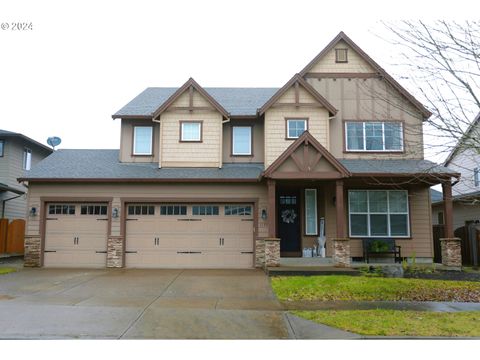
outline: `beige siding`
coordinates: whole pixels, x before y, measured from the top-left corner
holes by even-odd
[[[52,185],[44,184],[31,184],[29,199],[29,206],[34,206],[40,209],[40,197],[113,197],[112,207],[121,208],[121,198],[132,197],[155,199],[166,198],[204,198],[213,199],[225,198],[232,199],[259,198],[259,203],[258,220],[259,232],[256,236],[263,237],[267,236],[267,223],[261,219],[261,209],[265,209],[267,205],[267,190],[264,184],[154,184],[56,184]],[[28,235],[35,235],[39,233],[40,220],[40,216],[28,217],[26,230]],[[120,235],[120,217],[112,220],[112,235]]]
[[[222,115],[217,111],[212,108],[212,110],[197,110],[192,112],[181,110],[174,110],[163,113],[160,118],[162,129],[162,139],[160,144],[161,160],[160,167],[221,167],[221,151]],[[202,142],[180,142],[180,121],[184,120],[191,121],[202,121]],[[178,98],[170,107],[182,107],[189,106],[189,97],[188,92]],[[196,90],[194,93],[194,106],[201,107],[212,107]]]
[[[122,119],[121,130],[120,153],[119,158],[120,162],[158,162],[159,160],[158,152],[159,146],[159,124],[150,120],[138,119]],[[153,126],[153,141],[152,148],[153,156],[133,156],[133,138],[134,126]]]
[[[253,123],[243,120],[238,121],[231,121],[223,125],[223,163],[242,163],[249,162],[260,163],[264,161],[264,124],[259,121]],[[232,126],[236,126],[251,125],[253,126],[252,134],[253,138],[253,156],[232,156]]]
[[[453,205],[453,226],[454,230],[465,225],[466,222],[475,221],[480,221],[480,205],[466,202],[460,202],[456,201]],[[438,219],[438,213],[443,212],[444,214],[443,203],[432,206],[432,222],[435,226],[439,224]]]
[[[24,174],[23,165],[23,157],[24,149],[27,148],[32,151],[32,157],[31,166],[33,167],[44,158],[49,155],[49,152],[44,149],[32,144],[30,144],[20,139],[12,138],[6,138],[4,156],[0,158],[1,167],[0,168],[0,182],[26,192],[28,189],[16,180]],[[12,219],[20,218],[24,219],[27,212],[27,195],[23,195],[13,200],[11,200],[5,203],[5,214],[0,214],[7,218]],[[6,200],[17,195],[14,193],[8,192],[0,196],[0,200]]]
[[[322,79],[310,78],[306,80],[338,110],[335,118],[330,121],[329,135],[330,139],[330,151],[336,158],[366,159],[423,159],[423,124],[421,115],[406,99],[401,96],[399,92],[387,85],[384,80],[375,78],[361,79],[349,79],[345,78],[329,79]],[[403,122],[404,132],[404,152],[398,153],[345,153],[344,120],[390,120]]]
[[[452,187],[452,191],[453,195],[457,195],[464,194],[472,192],[480,191],[480,186],[475,187],[474,174],[474,168],[480,168],[480,156],[477,152],[472,149],[468,149],[461,152],[457,155],[453,157],[451,161],[449,162],[448,167],[453,171],[460,173],[461,177],[459,183]]]
[[[291,106],[273,106],[265,112],[265,166],[266,168],[282,154],[293,141],[292,139],[286,140],[286,118],[308,118],[308,130],[325,148],[329,149],[330,145],[328,135],[329,131],[328,112],[324,107],[295,107],[293,103]],[[294,89],[289,89],[283,96],[278,99],[277,104],[291,103],[295,101]],[[314,103],[313,98],[304,89],[300,88],[300,102]]]
[[[309,72],[329,72],[336,73],[334,72],[350,73],[354,72],[369,73],[376,71],[362,58],[350,47],[343,41],[339,41],[333,50],[331,50],[320,59],[312,68]],[[335,52],[335,48],[348,48],[348,63],[336,63]]]

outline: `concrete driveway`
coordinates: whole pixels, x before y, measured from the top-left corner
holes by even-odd
[[[96,270],[46,269],[26,269],[18,272],[0,276],[0,338],[111,338],[184,339],[280,339],[290,337],[284,314],[271,289],[268,279],[261,270],[127,270],[120,269]]]

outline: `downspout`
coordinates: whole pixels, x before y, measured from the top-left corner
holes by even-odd
[[[2,214],[1,218],[4,218],[5,208],[5,204],[6,202],[20,197],[25,194],[21,194],[19,195],[18,195],[14,197],[3,200],[2,201]]]

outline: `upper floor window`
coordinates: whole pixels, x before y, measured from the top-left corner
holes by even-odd
[[[134,126],[134,138],[133,151],[133,155],[151,155],[152,153],[153,132],[153,128],[150,126]]]
[[[335,49],[335,62],[338,63],[347,63],[348,61],[348,49],[344,48],[339,48]]]
[[[185,142],[201,142],[202,140],[202,122],[200,121],[181,121],[180,124],[180,141]]]
[[[252,126],[232,126],[232,155],[252,155]]]
[[[345,122],[346,146],[346,150],[351,151],[398,152],[403,151],[403,124],[400,122],[362,122],[357,121],[353,122]]]
[[[0,157],[3,157],[4,155],[4,140],[0,140]]]
[[[479,187],[480,185],[480,168],[475,168],[474,171],[474,183],[475,187]]]
[[[26,170],[30,170],[31,166],[31,162],[32,156],[31,150],[27,148],[24,149],[23,158],[23,169]]]
[[[303,132],[307,131],[307,119],[287,119],[286,122],[286,138],[289,139],[295,139],[301,136]]]

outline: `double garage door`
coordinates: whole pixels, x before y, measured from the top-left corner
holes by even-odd
[[[249,204],[126,204],[126,233],[125,266],[132,268],[250,268],[254,266],[253,245],[253,206]],[[106,248],[108,228],[108,204],[48,204],[45,235],[44,267],[106,267]]]

